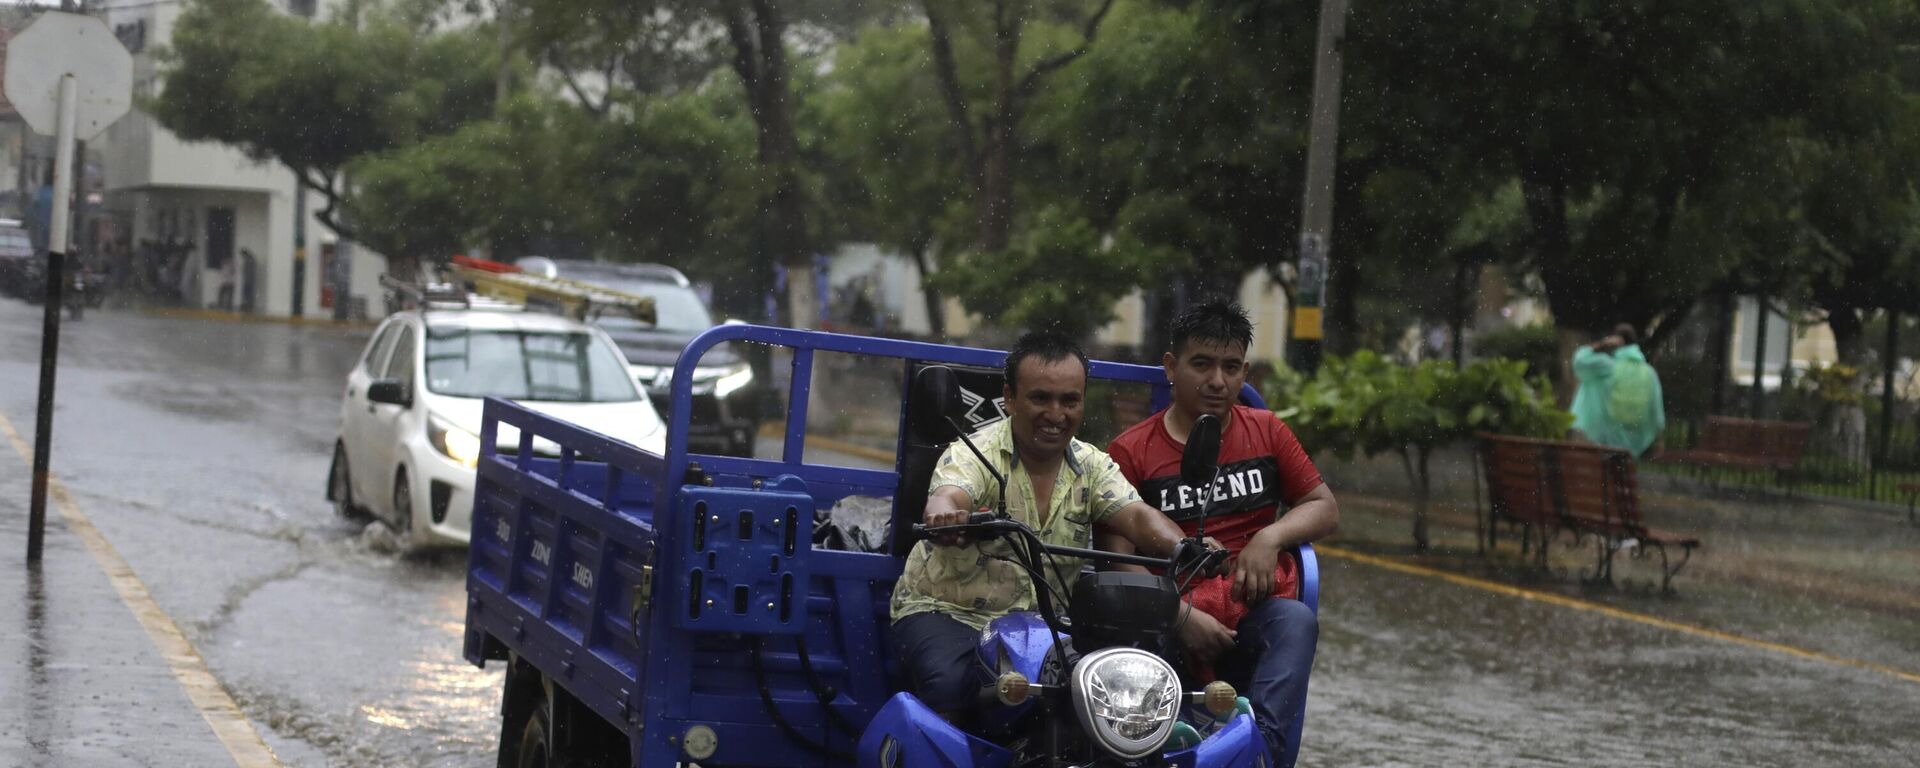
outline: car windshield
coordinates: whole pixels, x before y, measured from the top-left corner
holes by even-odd
[[[705,305],[694,291],[686,287],[655,282],[635,281],[592,281],[624,292],[648,296],[655,300],[658,322],[651,326],[632,318],[611,315],[600,318],[596,321],[600,326],[610,331],[641,330],[674,331],[696,333],[710,328],[714,323]]]
[[[441,395],[476,398],[494,396],[524,401],[623,402],[640,398],[620,359],[612,349],[589,333],[454,329],[430,330],[425,351],[428,390]]]

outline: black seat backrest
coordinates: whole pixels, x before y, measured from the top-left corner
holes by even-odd
[[[927,407],[926,399],[910,391],[906,398],[898,486],[894,495],[895,503],[890,550],[895,556],[905,558],[916,541],[910,526],[921,521],[933,472],[940,457],[958,435],[935,414],[919,413],[920,409]],[[951,366],[963,390],[962,403],[965,413],[956,420],[970,433],[1003,417],[1004,412],[1000,403],[1003,392],[1003,375],[999,370]],[[909,365],[908,379],[910,387],[919,385],[923,364],[915,362]]]

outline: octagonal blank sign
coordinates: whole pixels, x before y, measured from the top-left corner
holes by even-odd
[[[57,129],[59,84],[63,76],[70,74],[76,77],[75,139],[90,140],[128,111],[131,105],[132,57],[101,18],[48,10],[8,43],[6,58],[5,93],[23,119],[39,134],[54,135]]]

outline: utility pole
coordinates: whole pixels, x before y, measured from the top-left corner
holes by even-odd
[[[1298,279],[1291,325],[1291,355],[1293,367],[1303,372],[1315,371],[1321,358],[1324,335],[1322,317],[1325,300],[1325,286],[1332,250],[1331,231],[1342,69],[1342,51],[1348,0],[1322,0],[1317,34],[1312,112],[1299,240]]]
[[[512,36],[509,28],[511,8],[509,0],[497,0],[496,7],[497,41],[499,60],[497,64],[494,113],[496,117],[501,116],[504,112],[509,93],[510,67]]]
[[[300,169],[294,169],[293,206],[293,260],[291,308],[290,316],[298,318],[304,316],[304,287],[307,263],[306,243],[307,197]]]
[[[1767,296],[1763,291],[1755,296],[1756,316],[1756,335],[1753,372],[1752,377],[1752,398],[1749,409],[1749,418],[1759,419],[1763,411],[1764,396],[1763,379],[1765,363],[1768,316]]]

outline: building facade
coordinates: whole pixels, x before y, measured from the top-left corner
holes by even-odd
[[[99,153],[104,193],[92,230],[100,236],[96,257],[111,270],[126,270],[115,283],[182,306],[312,318],[365,316],[367,304],[379,304],[378,276],[386,269],[384,256],[342,242],[315,217],[320,197],[298,186],[294,172],[277,162],[256,160],[225,144],[183,141],[137,107],[89,145]],[[133,55],[135,104],[163,89],[154,52],[167,42],[184,5],[180,0],[110,0],[94,7]],[[280,8],[312,15],[315,5],[296,1]],[[296,209],[305,207],[305,227],[296,227]]]

